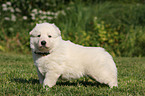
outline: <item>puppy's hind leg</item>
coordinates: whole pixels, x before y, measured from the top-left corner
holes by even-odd
[[[114,71],[114,73],[107,70],[108,69],[101,71],[101,70],[98,72],[97,72],[93,71],[95,72],[91,71],[90,72],[89,76],[97,81],[101,83],[108,84],[110,88],[113,88],[113,86],[117,87],[118,86],[117,83],[117,75]]]
[[[108,84],[110,88],[117,87],[118,87],[117,80],[113,81],[112,81]]]

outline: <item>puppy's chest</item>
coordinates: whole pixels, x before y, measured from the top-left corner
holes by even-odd
[[[61,71],[64,64],[64,60],[62,59],[54,58],[42,57],[44,58],[40,58],[36,59],[35,64],[35,65],[38,69],[43,76],[46,72],[47,72],[55,70],[60,70]]]
[[[48,71],[50,70],[51,64],[49,61],[41,60],[40,59],[35,62],[35,66],[38,68],[39,72],[43,75]]]

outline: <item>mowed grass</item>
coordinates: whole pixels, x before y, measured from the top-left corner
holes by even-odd
[[[9,53],[0,53],[0,96],[5,96],[3,95],[10,96],[16,95],[39,96],[82,96],[80,95],[87,96],[94,96],[99,95],[108,96],[127,96],[125,95],[134,96],[144,96],[145,94],[145,57],[140,58],[136,57],[133,58],[129,57],[120,57],[114,58],[116,65],[118,69],[118,88],[114,88],[110,89],[107,85],[103,84],[101,84],[92,80],[87,77],[81,78],[77,80],[67,81],[59,79],[56,85],[53,87],[46,90],[40,85],[38,79],[36,69],[33,63],[32,56],[30,55],[21,55]]]

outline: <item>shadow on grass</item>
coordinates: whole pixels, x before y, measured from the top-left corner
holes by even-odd
[[[110,87],[108,85],[99,83],[100,82],[93,81],[95,82],[87,81],[83,81],[79,80],[75,81],[61,80],[58,80],[57,84],[56,82],[56,85],[61,86],[81,86],[79,85],[87,87],[88,86],[104,87]],[[37,79],[35,79],[31,78],[27,80],[28,79],[19,78],[15,78],[10,80],[13,82],[16,82],[26,84],[24,83],[35,84],[39,84],[39,80]]]
[[[110,87],[108,85],[99,83],[100,82],[96,82],[82,81],[75,82],[65,81],[59,81],[55,84],[57,85],[64,86],[81,86],[79,85],[84,86],[86,87],[89,86],[104,87]]]
[[[27,80],[28,79],[18,78],[11,79],[12,82],[24,83],[23,84],[25,83],[34,84],[39,84],[39,80],[31,78]]]

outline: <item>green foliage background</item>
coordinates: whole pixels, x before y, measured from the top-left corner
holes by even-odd
[[[144,0],[44,0],[46,1],[40,0],[33,0],[35,1],[27,0],[23,0],[19,1],[15,0],[4,0],[0,2],[0,21],[1,19],[0,26],[0,51],[7,52],[11,52],[30,53],[29,40],[29,33],[37,23],[47,22],[54,23],[59,27],[62,32],[62,36],[64,40],[69,40],[75,43],[86,46],[99,46],[103,47],[108,51],[114,56],[145,56],[145,50],[144,52],[145,46],[145,10]]]

